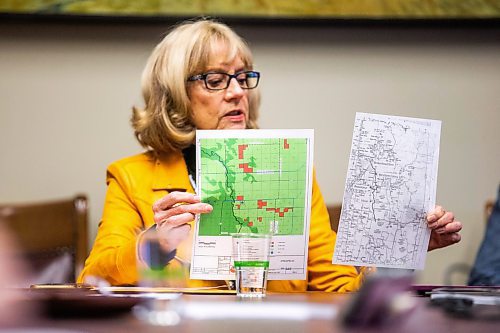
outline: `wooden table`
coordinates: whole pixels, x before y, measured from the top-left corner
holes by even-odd
[[[262,300],[248,302],[240,300],[235,295],[182,295],[180,300],[184,306],[213,310],[218,304],[233,305],[235,309],[243,304],[253,307],[277,305],[273,311],[283,311],[279,304],[299,305],[313,310],[317,308],[330,309],[338,314],[330,318],[315,318],[304,320],[292,320],[274,319],[259,320],[255,318],[247,319],[223,319],[201,320],[190,318],[183,318],[177,326],[154,326],[140,320],[128,308],[119,313],[108,312],[104,308],[100,315],[68,317],[64,308],[52,308],[60,312],[51,317],[44,312],[48,303],[30,295],[25,298],[24,302],[38,304],[39,311],[31,310],[24,315],[21,321],[6,326],[11,328],[22,329],[26,332],[35,329],[51,332],[138,332],[142,333],[153,332],[186,332],[221,333],[225,332],[252,333],[271,333],[276,332],[295,333],[308,332],[321,333],[344,332],[389,332],[414,333],[451,332],[455,333],[468,332],[482,333],[495,332],[500,332],[500,321],[487,321],[452,317],[446,314],[439,308],[429,306],[429,298],[415,298],[418,306],[405,321],[393,326],[365,328],[345,328],[340,323],[340,314],[352,295],[316,292],[295,294],[268,294],[266,298]],[[85,296],[78,296],[83,298],[69,306],[84,305],[78,312],[82,314],[93,312],[85,310]],[[123,300],[108,297],[106,301],[109,305],[109,309],[113,309],[113,302],[123,302]]]

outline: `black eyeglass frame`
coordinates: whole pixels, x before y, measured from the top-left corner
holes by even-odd
[[[192,76],[187,79],[189,82],[201,80],[204,82],[206,89],[216,91],[224,90],[228,88],[232,79],[234,78],[242,89],[254,89],[258,86],[260,79],[260,72],[254,71],[244,71],[233,74],[228,74],[230,73],[212,71],[210,72],[199,74]],[[206,79],[209,74],[220,74],[225,75],[229,78],[225,87],[221,88],[211,88],[208,84]],[[245,87],[241,85],[238,81],[237,77],[242,74],[250,75],[251,78],[256,78],[257,80],[255,86],[251,87]]]

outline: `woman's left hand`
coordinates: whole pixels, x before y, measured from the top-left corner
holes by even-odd
[[[453,212],[446,211],[442,206],[436,206],[432,211],[427,214],[427,220],[428,226],[431,230],[431,234],[428,251],[448,246],[458,242],[461,240],[461,236],[459,232],[462,228],[462,223],[455,220]]]

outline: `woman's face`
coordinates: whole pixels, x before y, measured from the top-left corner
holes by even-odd
[[[245,129],[248,121],[249,113],[248,90],[241,88],[236,79],[231,79],[228,89],[215,91],[206,89],[204,80],[199,80],[190,82],[188,88],[188,92],[191,104],[193,122],[197,129]],[[234,74],[246,70],[244,63],[239,56],[229,62],[226,62],[227,54],[227,50],[224,44],[219,43],[204,73],[213,71]]]

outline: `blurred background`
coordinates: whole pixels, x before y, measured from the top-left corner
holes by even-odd
[[[419,273],[419,283],[442,283],[447,270],[457,264],[471,265],[483,236],[485,224],[484,209],[486,201],[494,198],[500,177],[500,28],[469,25],[452,26],[421,23],[417,25],[385,24],[313,24],[269,21],[248,23],[234,20],[229,24],[248,41],[254,53],[256,69],[262,72],[261,89],[263,95],[260,122],[262,128],[315,128],[315,168],[327,204],[341,203],[346,175],[355,113],[364,112],[437,119],[442,120],[442,127],[437,202],[454,212],[464,226],[460,245],[429,253],[425,270]],[[152,49],[160,40],[173,22],[130,23],[126,21],[18,20],[0,20],[0,202],[18,202],[44,200],[84,193],[90,198],[90,246],[93,242],[102,211],[105,192],[105,173],[107,165],[113,161],[143,151],[134,138],[129,122],[132,105],[142,105],[139,76]],[[466,282],[464,275],[458,277],[458,282]]]

